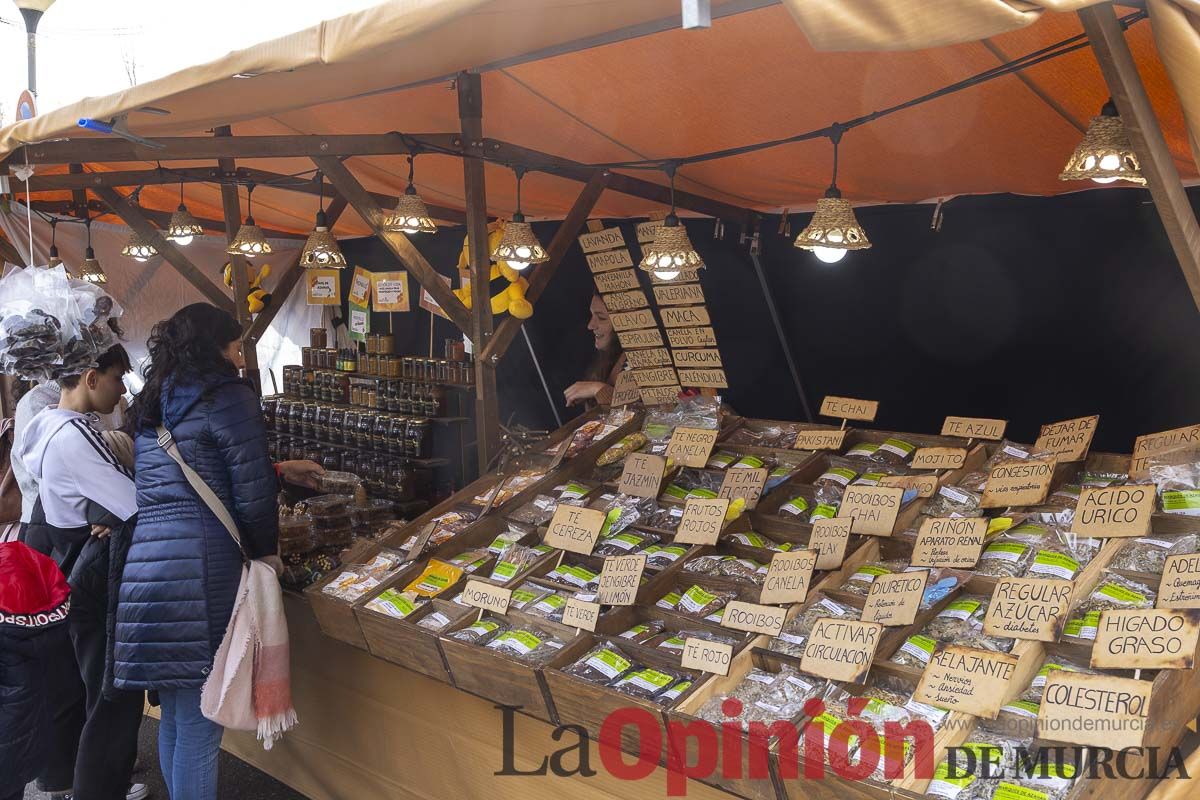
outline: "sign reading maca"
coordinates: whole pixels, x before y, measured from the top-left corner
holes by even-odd
[[[702,306],[688,306],[686,307],[669,307],[660,309],[664,327],[670,328],[677,327],[711,326],[711,320],[707,309]]]

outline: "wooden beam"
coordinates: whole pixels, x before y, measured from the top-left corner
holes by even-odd
[[[1111,5],[1101,4],[1081,9],[1078,13],[1096,56],[1113,100],[1119,112],[1159,215],[1195,303],[1200,309],[1200,228],[1145,90],[1121,26]]]
[[[492,468],[492,460],[499,450],[500,440],[496,378],[496,359],[482,358],[482,351],[488,346],[493,330],[493,313],[491,309],[491,269],[484,163],[480,158],[463,158],[469,268],[471,277],[472,329],[470,334],[475,354],[475,404],[476,440],[479,469],[481,474]],[[479,73],[461,72],[456,79],[460,123],[464,148],[467,152],[480,152],[484,143],[482,123],[483,104],[481,80]]]
[[[45,213],[60,214],[73,214],[79,209],[74,201],[58,201],[32,200],[32,207]],[[171,213],[139,206],[139,209],[145,217],[164,229],[168,226]],[[307,234],[282,231],[263,227],[263,231],[268,238],[299,239],[307,239]],[[104,216],[112,214],[111,210],[105,203],[90,199],[87,204],[88,210],[93,212],[93,220],[98,219],[97,215]],[[224,222],[201,217],[197,217],[197,221],[208,231],[223,233],[226,227]]]
[[[76,207],[73,215],[81,220],[87,218],[87,190],[82,188],[72,189],[72,201]],[[76,163],[69,164],[69,172],[73,175],[79,175],[83,173],[83,168],[82,164]]]
[[[4,262],[13,264],[23,268],[27,266],[23,257],[17,249],[15,245],[2,235],[0,235],[0,262]]]
[[[154,141],[163,145],[163,149],[146,148],[120,138],[83,137],[58,141],[26,145],[10,153],[3,164],[24,164],[27,155],[30,164],[53,164],[97,162],[104,163],[120,162],[264,158],[409,154],[410,142],[425,146],[424,152],[455,147],[453,141],[459,134],[413,134],[386,133],[382,134],[250,136],[234,137],[154,137]]]
[[[246,299],[249,292],[249,275],[250,261],[242,255],[229,255],[232,276],[235,316],[243,332],[243,352],[246,374],[261,392],[260,379],[256,347],[245,347],[245,333],[253,320]],[[221,193],[226,231],[226,241],[231,244],[241,223],[240,201],[237,183],[222,182]],[[223,175],[233,175],[236,171],[236,164],[232,158],[219,158],[217,167]],[[214,136],[220,138],[232,137],[230,125],[214,128]]]
[[[272,303],[259,313],[246,331],[245,340],[255,346],[264,334],[288,297],[297,285],[305,270],[299,263],[302,249],[296,255],[280,276],[271,293]],[[346,200],[339,196],[326,207],[326,215],[331,228],[347,207]]]
[[[152,243],[163,257],[170,264],[210,302],[226,311],[233,313],[233,301],[215,285],[172,243],[163,238],[159,231],[145,216],[114,189],[101,186],[93,191],[118,216],[131,228]]]
[[[549,260],[534,269],[525,295],[531,304],[539,299],[571,246],[575,242],[605,187],[610,175],[605,171],[596,171],[590,178],[556,232],[547,249]],[[498,359],[503,357],[523,322],[519,319],[509,316],[501,322],[491,339],[484,348],[480,357],[484,360]]]
[[[425,289],[432,295],[455,325],[465,332],[471,331],[470,314],[460,300],[454,295],[436,270],[402,233],[384,231],[382,227],[383,213],[379,206],[337,156],[317,156],[312,159],[315,164],[329,179],[349,204],[372,229],[376,235],[418,282]]]

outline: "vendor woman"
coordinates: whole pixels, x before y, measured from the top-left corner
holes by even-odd
[[[567,406],[598,403],[606,404],[611,401],[616,381],[625,364],[625,356],[613,328],[609,313],[602,297],[598,294],[593,296],[590,305],[590,318],[587,328],[594,335],[595,353],[581,381],[576,382],[567,388],[564,393]]]

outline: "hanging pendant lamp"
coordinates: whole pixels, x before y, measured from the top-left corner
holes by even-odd
[[[56,228],[58,223],[58,219],[51,217],[50,223],[52,234],[48,257],[47,268],[50,269],[63,265],[63,261],[59,256],[58,250],[56,246]]]
[[[180,246],[188,246],[196,236],[202,236],[204,232],[202,227],[186,207],[184,203],[184,184],[181,179],[180,186],[180,202],[178,208],[172,215],[164,238]]]
[[[252,215],[252,193],[255,187],[252,182],[247,188],[247,216],[245,222],[239,229],[234,239],[227,247],[226,253],[230,255],[240,255],[248,258],[252,258],[262,255],[271,255],[272,247],[265,237],[260,227],[256,224]]]
[[[85,221],[85,225],[87,232],[87,245],[84,259],[80,265],[80,278],[90,283],[99,284],[107,283],[107,277],[96,258],[91,241],[91,220],[89,216]]]
[[[838,165],[838,148],[843,130],[837,125],[830,137],[834,147],[833,173],[831,183],[824,196],[818,199],[816,211],[806,227],[796,238],[793,246],[812,251],[817,258],[826,263],[835,263],[841,260],[848,251],[871,248],[871,244],[864,230],[857,220],[852,206],[849,201],[843,198],[836,184]]]
[[[664,220],[662,225],[655,229],[653,241],[645,250],[640,265],[641,269],[653,273],[659,280],[670,281],[678,277],[683,270],[695,270],[704,266],[703,261],[692,245],[686,230],[676,214],[675,201],[675,179],[676,165],[671,163],[664,167],[670,181],[671,210]]]
[[[526,171],[525,167],[516,167],[514,171],[517,179],[516,198],[516,208],[511,221],[505,225],[502,239],[491,255],[492,261],[505,261],[513,268],[519,271],[526,269],[532,264],[549,261],[549,255],[540,243],[521,211],[521,181]]]
[[[145,262],[158,255],[157,247],[135,230],[131,230],[130,236],[121,252],[122,255],[140,262]],[[135,207],[140,207],[140,192],[142,187],[138,187],[132,194],[130,198]]]
[[[408,182],[404,192],[399,198],[395,209],[385,216],[383,226],[385,230],[407,234],[426,233],[435,233],[437,229],[423,201],[417,192],[413,181],[414,175],[414,156],[408,155],[409,171]]]
[[[1100,115],[1092,118],[1083,139],[1075,149],[1059,177],[1062,181],[1089,180],[1102,184],[1108,184],[1120,179],[1139,185],[1146,185],[1146,180],[1140,170],[1140,162],[1129,141],[1125,126],[1110,98],[1102,109]]]
[[[316,178],[319,189],[319,206],[313,231],[308,238],[301,255],[300,262],[301,266],[307,268],[346,268],[347,261],[335,237],[329,230],[327,218],[323,206],[323,175],[318,171]]]

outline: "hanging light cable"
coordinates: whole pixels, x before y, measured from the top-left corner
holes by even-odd
[[[815,213],[807,226],[795,240],[794,246],[812,251],[824,263],[837,263],[851,250],[866,249],[872,247],[865,232],[857,220],[851,203],[843,198],[836,184],[838,168],[838,149],[844,129],[835,123],[830,138],[833,144],[833,171],[831,183],[824,196],[818,199]]]
[[[346,268],[347,261],[338,244],[336,239],[329,229],[323,203],[323,176],[321,172],[316,172],[316,179],[319,190],[319,206],[313,231],[308,238],[301,255],[300,264],[306,268]]]
[[[85,224],[87,235],[87,243],[84,260],[80,263],[80,278],[85,281],[97,284],[107,283],[107,277],[96,258],[91,239],[91,219],[89,215],[85,219]]]
[[[395,209],[386,216],[383,224],[384,230],[402,232],[407,234],[426,233],[435,233],[437,229],[423,201],[417,193],[414,183],[414,155],[410,154],[408,158],[409,171],[407,185],[404,192],[399,198]]]
[[[194,237],[203,235],[203,228],[186,207],[184,203],[184,181],[180,180],[180,202],[178,208],[172,215],[165,235],[166,239],[180,246],[186,246],[193,242]]]
[[[255,223],[252,213],[252,194],[255,187],[255,183],[248,183],[247,188],[247,216],[245,222],[239,229],[234,239],[227,247],[226,253],[230,255],[240,255],[250,259],[262,255],[271,255],[272,247],[265,237],[260,227]]]
[[[139,262],[145,262],[158,255],[157,247],[135,230],[131,230],[130,236],[121,252],[122,255],[133,259]],[[142,187],[138,186],[131,195],[130,199],[135,207],[140,207],[140,194]]]
[[[526,167],[515,167],[514,171],[517,183],[516,190],[516,209],[510,222],[506,224],[501,241],[491,255],[492,261],[505,261],[513,268],[519,271],[525,269],[532,264],[548,262],[549,256],[536,237],[529,223],[527,223],[521,209],[521,182],[526,171]]]
[[[682,270],[695,270],[704,266],[703,261],[692,245],[686,229],[681,223],[676,213],[675,198],[675,176],[677,165],[672,162],[663,167],[670,181],[670,193],[671,209],[661,225],[655,229],[653,241],[644,252],[640,268],[646,271],[650,271],[661,280],[667,281],[676,279]]]
[[[47,266],[48,270],[64,264],[56,247],[56,230],[58,222],[57,218],[51,217],[49,220],[52,234]]]
[[[1120,179],[1143,186],[1147,183],[1140,170],[1140,162],[1129,141],[1126,129],[1111,98],[1103,106],[1099,116],[1092,118],[1083,139],[1075,149],[1059,177],[1062,181],[1085,180],[1089,179],[1099,184],[1108,184]]]

